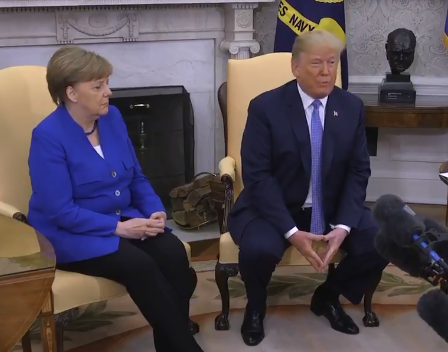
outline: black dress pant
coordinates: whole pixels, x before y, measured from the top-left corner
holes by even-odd
[[[243,282],[245,283],[249,309],[256,310],[262,310],[266,309],[267,288],[273,272],[290,244],[270,223],[262,218],[255,218],[245,228],[239,244],[239,268]],[[389,263],[379,256],[374,248],[373,240],[379,228],[375,228],[363,230],[352,229],[341,246],[346,253],[344,258],[337,266],[335,271],[330,275],[322,286],[332,293],[344,295],[352,304],[359,304],[367,290],[377,283],[381,278],[382,272]],[[305,208],[295,221],[298,228],[303,231],[310,231],[311,208]],[[327,231],[332,230],[328,227]]]
[[[57,265],[57,269],[110,279],[125,286],[130,296],[153,329],[156,352],[198,352],[203,351],[188,328],[189,316],[189,303],[195,288],[195,283],[191,274],[188,259],[184,245],[172,232],[165,232],[154,237],[150,237],[144,240],[130,240],[121,238],[118,250],[112,254],[81,261],[61,264]]]

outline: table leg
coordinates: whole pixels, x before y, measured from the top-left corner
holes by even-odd
[[[41,313],[42,324],[41,328],[42,348],[43,352],[56,352],[57,350],[56,338],[55,319],[53,314],[52,303],[52,294],[50,293],[47,297],[43,306]]]

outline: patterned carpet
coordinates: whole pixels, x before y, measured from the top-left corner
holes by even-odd
[[[247,352],[320,352],[324,351],[333,352],[419,352],[423,351],[438,352],[446,351],[447,346],[445,342],[437,336],[419,319],[412,306],[380,306],[375,308],[381,319],[381,328],[365,328],[360,324],[361,334],[354,336],[344,335],[329,328],[328,322],[323,318],[318,318],[309,311],[308,307],[302,306],[270,307],[265,323],[266,336],[263,342],[255,347],[249,347],[244,344],[240,336],[240,325],[243,318],[243,310],[232,311],[230,318],[232,325],[230,331],[216,331],[213,327],[214,313],[194,318],[201,325],[201,332],[195,337],[205,352],[226,352],[230,351]],[[155,351],[150,327],[145,327],[118,336],[102,340],[95,343],[72,350],[71,352],[151,352]],[[350,307],[346,310],[357,323],[361,321],[363,314],[361,310]]]
[[[130,298],[126,296],[111,301],[94,304],[80,308],[74,321],[68,326],[66,335],[65,350],[71,349],[129,331],[148,326]],[[279,267],[275,272],[268,290],[269,295],[268,304],[272,306],[299,305],[309,305],[310,299],[314,290],[325,278],[325,274],[318,274],[310,267]],[[374,299],[374,303],[386,305],[415,305],[421,294],[432,288],[428,283],[408,276],[393,266],[389,266],[386,270]],[[193,262],[198,275],[198,285],[191,303],[191,314],[195,316],[220,311],[221,303],[218,290],[214,281],[214,271],[215,261]],[[427,338],[423,332],[424,325],[414,313],[409,312],[399,317],[392,317],[390,322],[385,321],[377,331],[389,332],[385,331],[393,325],[393,321],[399,325],[403,324],[408,327],[408,334]],[[314,334],[313,329],[323,329],[323,321],[310,319],[310,323],[314,322],[319,325],[308,325],[308,318],[306,314],[299,319],[299,315],[283,319],[293,319],[296,329],[286,330],[275,328],[272,333],[277,336],[274,340],[295,334],[303,328],[311,338]],[[244,285],[238,277],[230,279],[231,303],[231,309],[245,308],[246,303]],[[208,332],[214,336],[213,319],[216,314],[212,314],[200,324],[203,331],[198,338],[204,339],[204,343],[208,343]],[[37,321],[32,328],[33,352],[41,352],[39,326]],[[353,339],[353,351],[369,351],[360,347],[364,333]],[[239,313],[234,313],[236,317],[231,321],[233,334],[238,334],[240,322]],[[288,324],[275,320],[280,317],[272,316],[268,321],[270,328]],[[383,351],[397,351],[392,343]],[[374,341],[378,337],[376,332],[368,332]],[[427,345],[425,349],[432,352],[439,351]],[[327,349],[314,349],[310,347],[307,351],[323,351]],[[152,340],[146,335],[142,335],[141,339]],[[343,351],[335,345],[333,351]],[[21,351],[21,346],[16,346],[15,351]],[[418,351],[411,346],[407,351]],[[434,333],[424,330],[432,337]],[[218,349],[209,349],[209,351],[221,351]],[[235,336],[235,341],[240,341],[239,337]],[[289,351],[282,346],[281,351]],[[269,351],[278,351],[272,347]],[[127,349],[127,350],[138,351],[138,349]],[[147,347],[150,342],[144,342]],[[303,307],[307,313],[307,307]]]

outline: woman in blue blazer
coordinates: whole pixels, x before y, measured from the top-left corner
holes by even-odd
[[[29,166],[32,189],[28,218],[31,225],[49,239],[55,249],[58,269],[110,279],[124,285],[132,298],[153,329],[155,346],[158,352],[202,352],[189,327],[189,302],[195,287],[184,245],[165,225],[166,214],[161,201],[142,172],[121,115],[117,108],[109,105],[110,90],[107,81],[112,72],[111,64],[100,56],[77,47],[62,47],[51,57],[47,69],[48,89],[58,107],[33,130],[29,158]]]

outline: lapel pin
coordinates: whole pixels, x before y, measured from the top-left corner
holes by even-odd
[[[338,116],[338,112],[334,111],[333,114],[334,112],[334,116]]]

